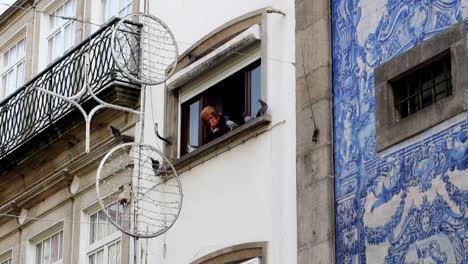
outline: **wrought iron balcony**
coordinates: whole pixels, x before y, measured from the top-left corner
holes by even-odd
[[[51,96],[37,90],[36,86],[66,96],[75,95],[85,84],[85,78],[88,78],[89,83],[95,93],[98,94],[115,85],[126,86],[138,88],[139,86],[123,75],[116,65],[111,53],[111,37],[113,29],[117,25],[118,19],[114,19],[49,66],[22,87],[5,99],[0,102],[0,172],[6,164],[5,158],[23,146],[32,139],[65,118],[69,114],[76,110],[72,105],[63,100]],[[84,71],[85,54],[88,53],[90,66],[86,75]],[[81,104],[87,104],[90,99],[87,94],[78,99]]]

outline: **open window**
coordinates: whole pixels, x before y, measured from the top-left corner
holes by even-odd
[[[210,127],[202,121],[200,114],[203,109],[208,106],[214,107],[219,115],[219,122],[226,122],[225,118],[233,122],[237,125],[242,125],[255,117],[260,107],[258,100],[261,98],[261,61],[259,59],[231,75],[185,102],[181,106],[181,135],[180,154],[184,155],[193,149],[202,146],[212,140],[208,135],[210,132]]]
[[[263,33],[265,30],[263,18],[267,9],[259,9],[222,25],[198,41],[180,56],[174,74],[166,83],[167,91],[165,114],[168,118],[165,123],[164,133],[171,138],[171,144],[165,144],[165,154],[176,159],[174,166],[181,173],[241,144],[261,134],[269,128],[271,107],[268,111],[268,103],[267,88],[265,83],[266,71],[269,62],[264,59],[268,45]]]

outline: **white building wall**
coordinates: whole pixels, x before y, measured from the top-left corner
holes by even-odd
[[[221,1],[212,0],[196,1],[181,0],[169,1],[156,0],[150,2],[150,13],[162,19],[174,32],[181,53],[208,33],[229,21],[252,11],[270,6],[285,12],[286,16],[275,14],[267,14],[264,28],[262,66],[264,71],[264,92],[262,96],[268,103],[272,122],[268,131],[180,175],[184,192],[184,202],[181,214],[177,222],[165,235],[150,240],[148,253],[150,262],[173,264],[188,263],[214,251],[241,243],[261,241],[268,241],[268,263],[275,264],[296,263],[296,226],[295,109],[295,69],[293,64],[295,57],[295,44],[294,1],[255,0]],[[146,143],[162,146],[162,142],[156,143],[152,125],[153,119],[161,125],[164,119],[164,91],[162,86],[148,87],[147,97],[153,100],[153,116],[147,114],[146,119],[145,139]],[[151,104],[146,101],[146,112],[151,113]]]

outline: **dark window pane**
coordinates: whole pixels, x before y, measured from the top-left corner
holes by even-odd
[[[413,96],[409,101],[409,114],[413,113],[419,110],[420,109],[419,106],[419,96]]]
[[[397,108],[399,112],[401,117],[405,117],[408,116],[409,105],[409,101],[404,101],[399,104]]]
[[[433,104],[433,96],[432,89],[428,90],[427,89],[424,93],[423,91],[422,100],[422,108],[426,107],[432,104]]]

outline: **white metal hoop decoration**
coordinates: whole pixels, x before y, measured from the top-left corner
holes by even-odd
[[[164,233],[173,226],[180,214],[183,198],[181,183],[177,173],[170,161],[157,149],[149,145],[137,143],[125,143],[115,147],[106,154],[99,165],[96,177],[96,189],[99,202],[106,215],[113,225],[123,232],[133,237],[142,238],[149,238],[158,236]]]
[[[118,68],[129,78],[139,83],[150,85],[156,85],[165,82],[173,73],[176,67],[178,56],[178,48],[173,34],[165,23],[156,17],[148,14],[138,13],[125,16],[117,23],[112,33],[111,43],[112,47],[112,55]]]

